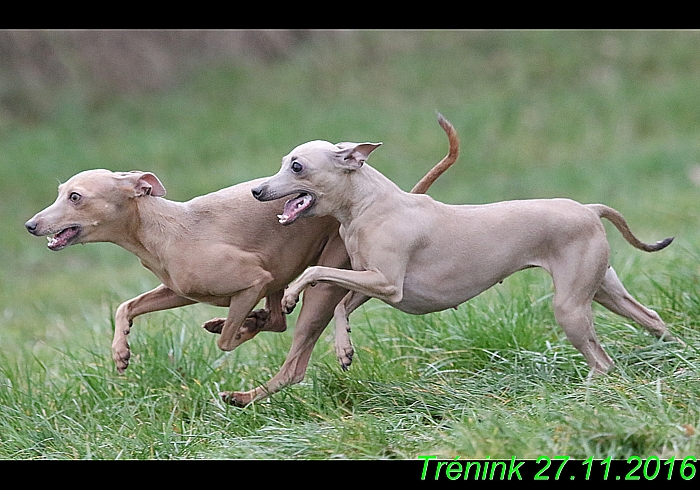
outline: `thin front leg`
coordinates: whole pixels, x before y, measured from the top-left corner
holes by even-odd
[[[305,292],[303,302],[294,330],[292,345],[284,363],[279,372],[267,383],[245,392],[224,392],[220,394],[226,402],[239,406],[245,406],[252,402],[266,397],[292,384],[298,383],[304,379],[308,365],[313,349],[321,334],[333,316],[334,309],[338,302],[347,294],[347,290],[343,289],[331,284],[320,283]],[[318,262],[332,267],[349,268],[350,264],[344,245],[337,233],[326,246]]]
[[[374,297],[391,304],[395,304],[401,301],[403,295],[402,291],[403,279],[402,274],[397,281],[389,281],[385,275],[378,271],[357,271],[316,266],[307,269],[286,291],[282,301],[282,310],[289,313],[293,310],[299,299],[300,293],[311,284],[318,282],[326,282],[335,284],[341,287],[370,297]]]
[[[112,348],[112,357],[120,374],[124,372],[128,366],[130,357],[130,348],[127,340],[134,318],[143,314],[185,306],[197,302],[178,295],[164,285],[160,285],[156,288],[139,296],[121,304],[115,314],[115,327]]]
[[[360,306],[370,299],[369,297],[353,291],[350,291],[336,307],[334,312],[335,322],[335,349],[337,357],[343,370],[347,370],[352,362],[354,351],[350,338],[350,331],[349,318],[350,314]]]
[[[227,391],[220,393],[221,398],[228,403],[238,406],[245,406],[252,402],[266,397],[290,385],[301,382],[304,378],[313,349],[321,334],[332,318],[334,305],[348,292],[331,284],[319,284],[309,289],[305,294],[301,309],[294,330],[292,345],[283,365],[278,373],[268,382],[249,391],[241,392],[235,392]]]
[[[243,337],[242,327],[249,313],[261,298],[262,291],[264,284],[259,283],[236,293],[231,297],[228,315],[222,327],[221,336],[218,340],[217,344],[221,350],[228,351],[232,350],[245,340]]]

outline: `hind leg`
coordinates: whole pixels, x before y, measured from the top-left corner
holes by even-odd
[[[348,291],[331,284],[323,284],[319,283],[315,287],[309,288],[305,292],[301,310],[296,323],[291,348],[280,371],[267,383],[245,392],[238,392],[226,391],[219,394],[225,402],[242,407],[273,394],[292,384],[301,382],[304,378],[313,349],[320,336],[332,318],[335,306]]]
[[[238,345],[251,339],[259,333],[263,331],[282,332],[286,331],[286,319],[281,310],[281,300],[284,290],[273,292],[273,293],[266,297],[265,308],[254,310],[248,314],[244,323],[239,330],[240,337],[236,345]],[[220,334],[227,318],[214,318],[204,323],[202,327],[211,333]]]
[[[574,347],[582,353],[589,367],[597,373],[607,373],[615,364],[598,341],[593,324],[591,304],[575,304],[557,299],[555,294],[554,307],[555,317],[557,322],[563,329],[567,337]]]
[[[349,292],[332,284],[324,283],[319,283],[305,291],[302,306],[296,322],[291,348],[280,371],[267,383],[245,392],[225,392],[221,393],[223,400],[233,405],[244,406],[273,394],[292,384],[301,382],[304,378],[313,349],[320,336],[332,318],[336,305]],[[347,268],[351,266],[343,243],[337,233],[325,247],[318,262],[328,266]],[[281,302],[277,302],[281,309]]]
[[[681,341],[675,338],[668,330],[664,322],[656,312],[647,308],[634,299],[623,286],[613,268],[609,267],[606,272],[604,279],[594,297],[594,300],[613,312],[619,315],[634,321],[643,327],[648,331],[657,337],[667,341]]]
[[[554,282],[555,290],[553,301],[555,318],[574,347],[582,353],[590,368],[596,373],[607,373],[615,364],[598,341],[593,322],[592,301],[595,293],[603,280],[607,263],[606,242],[598,251],[594,245],[577,251],[566,255],[567,260],[558,262],[550,270]],[[580,260],[573,260],[576,256]]]

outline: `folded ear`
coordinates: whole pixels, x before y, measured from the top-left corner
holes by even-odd
[[[383,143],[355,143],[343,142],[336,145],[339,149],[337,154],[338,158],[338,163],[344,168],[351,170],[357,170],[364,164],[372,151],[379,147]]]
[[[165,188],[156,175],[150,172],[132,171],[123,174],[134,188],[134,197],[139,197],[145,195],[150,195],[156,197],[163,197],[166,193]]]

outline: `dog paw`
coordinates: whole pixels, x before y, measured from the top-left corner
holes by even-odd
[[[225,320],[224,318],[217,318],[207,321],[201,326],[210,333],[219,334],[221,333]]]
[[[354,354],[354,350],[351,344],[348,344],[344,346],[336,346],[336,354],[339,361],[341,367],[343,371],[347,371],[352,363],[352,361]]]
[[[225,391],[218,394],[224,402],[231,405],[241,408],[245,407],[253,401],[251,395],[245,392],[235,392]]]
[[[270,316],[269,310],[259,309],[251,312],[247,317],[242,327],[241,328],[253,334],[250,338],[260,331],[264,330]],[[201,327],[211,333],[221,334],[226,318],[214,318],[204,323]]]
[[[299,295],[296,293],[288,291],[284,295],[282,299],[282,311],[287,314],[291,314],[299,300]]]
[[[245,323],[254,322],[254,328],[261,331],[269,319],[270,315],[269,311],[265,309],[258,309],[251,311],[247,317]]]
[[[248,328],[249,322],[253,322],[249,328],[253,328],[258,331],[283,332],[287,330],[287,326],[285,317],[281,315],[273,315],[269,310],[263,309],[259,309],[251,312],[248,316],[244,325],[244,326]]]
[[[121,343],[112,345],[112,357],[115,363],[117,370],[119,374],[123,374],[127,368],[129,364],[129,360],[131,355],[128,343],[125,342]]]

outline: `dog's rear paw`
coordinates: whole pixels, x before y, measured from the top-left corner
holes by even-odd
[[[224,318],[216,318],[203,323],[202,327],[210,333],[219,334],[221,333],[225,320]]]
[[[339,361],[341,367],[343,371],[347,371],[352,363],[354,352],[352,345],[348,344],[347,346],[341,347],[336,347],[336,354]]]
[[[287,327],[285,318],[281,315],[272,315],[270,311],[265,309],[258,309],[251,312],[246,319],[244,326],[246,329],[253,330],[258,332],[261,331],[282,332],[286,331]]]
[[[249,321],[253,321],[256,329],[261,330],[268,321],[270,316],[270,311],[263,309],[257,309],[252,311],[248,315],[246,319],[246,323]]]
[[[218,394],[224,402],[228,404],[242,408],[246,407],[249,404],[253,401],[251,395],[245,392],[235,392],[226,391]]]

